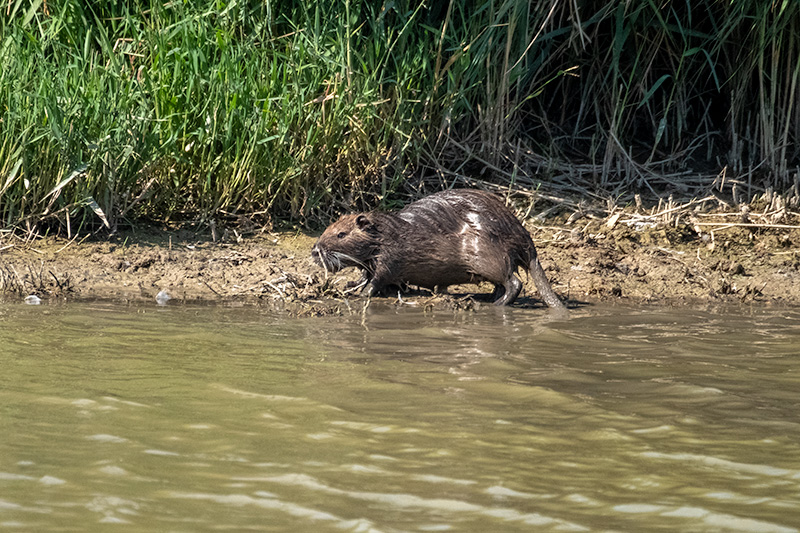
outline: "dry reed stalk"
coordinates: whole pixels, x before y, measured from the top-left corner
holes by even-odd
[[[723,229],[738,228],[758,228],[781,229],[800,229],[800,225],[775,224],[767,223],[727,223],[705,222],[696,222],[693,224],[700,226],[720,226],[714,228],[713,231],[718,231]]]

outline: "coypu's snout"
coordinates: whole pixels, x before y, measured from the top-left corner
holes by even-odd
[[[312,247],[311,255],[312,259],[316,264],[324,269],[328,272],[336,272],[342,268],[341,262],[337,259],[336,254],[329,251],[319,246],[319,242]]]

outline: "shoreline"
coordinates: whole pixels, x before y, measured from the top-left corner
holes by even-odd
[[[316,235],[290,231],[255,234],[221,242],[184,230],[146,228],[101,239],[68,240],[50,237],[27,242],[7,234],[0,238],[0,295],[7,301],[33,294],[43,299],[151,301],[163,290],[175,301],[262,303],[271,302],[290,303],[298,314],[343,313],[362,297],[344,292],[345,283],[359,277],[354,268],[328,276],[309,257]],[[690,221],[656,225],[642,224],[632,211],[601,218],[548,220],[546,225],[536,225],[531,218],[524,225],[531,232],[544,268],[557,294],[571,306],[613,302],[678,306],[699,303],[762,303],[766,305],[800,305],[800,228],[791,224],[732,224],[724,214],[702,223]],[[433,295],[424,290],[402,295],[402,303],[427,307],[464,308],[490,304],[482,295],[491,291],[490,285],[450,287],[450,294]],[[526,274],[519,272],[525,288],[514,307],[545,308]],[[382,299],[388,302],[399,300],[395,296]]]

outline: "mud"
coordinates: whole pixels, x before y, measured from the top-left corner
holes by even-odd
[[[0,234],[0,292],[6,300],[36,295],[43,300],[99,299],[156,301],[156,295],[167,293],[170,305],[191,301],[208,301],[255,305],[276,304],[302,315],[352,312],[369,304],[356,292],[345,292],[346,282],[359,278],[353,270],[328,276],[310,260],[310,250],[317,235],[288,231],[256,234],[218,242],[185,230],[149,229],[98,239],[70,240],[55,238],[40,238],[28,241],[11,233]],[[542,223],[525,222],[537,246],[542,263],[557,293],[573,307],[603,302],[649,303],[679,305],[703,302],[753,302],[774,305],[800,305],[800,230],[786,219],[776,226],[732,224],[723,216],[711,218],[701,226],[692,221],[642,225],[633,214],[619,213],[610,217],[573,220],[557,217]],[[424,290],[372,300],[389,304],[468,309],[487,304],[491,286],[452,286],[449,295],[435,295]],[[523,279],[526,285],[516,307],[544,308],[530,280]]]

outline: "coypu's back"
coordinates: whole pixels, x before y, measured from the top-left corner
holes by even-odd
[[[418,226],[429,226],[444,234],[466,235],[480,232],[482,241],[487,241],[492,247],[497,246],[507,253],[513,251],[525,251],[524,256],[520,256],[517,265],[526,268],[531,258],[537,256],[531,237],[514,215],[496,195],[484,191],[472,189],[454,189],[435,193],[410,204],[397,213],[399,217]]]

